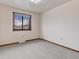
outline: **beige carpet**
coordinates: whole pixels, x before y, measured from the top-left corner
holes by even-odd
[[[35,41],[31,41],[23,44],[18,45],[14,45],[5,47],[1,47],[0,50],[0,59],[79,59],[79,53],[66,49],[61,47],[48,42],[41,40],[33,40]]]

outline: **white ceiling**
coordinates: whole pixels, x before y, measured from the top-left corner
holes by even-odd
[[[38,3],[34,3],[29,0],[0,0],[0,4],[8,5],[9,6],[18,8],[30,11],[40,13],[48,10],[52,8],[54,8],[69,1],[70,0],[43,0]]]

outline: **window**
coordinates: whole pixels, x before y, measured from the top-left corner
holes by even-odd
[[[13,13],[13,31],[18,31],[27,30],[31,30],[31,15],[25,14],[14,12]]]

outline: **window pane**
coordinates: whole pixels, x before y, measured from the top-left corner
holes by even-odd
[[[15,13],[14,20],[14,29],[22,29],[22,16],[18,14],[16,15]]]
[[[30,16],[26,15],[23,15],[23,29],[29,29],[29,22]]]
[[[21,30],[19,31],[24,30],[31,30],[31,15],[24,14],[16,12],[13,12],[13,31],[17,31]]]

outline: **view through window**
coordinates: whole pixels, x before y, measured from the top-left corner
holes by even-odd
[[[13,31],[24,30],[31,30],[31,15],[25,14],[14,12],[13,13]]]

